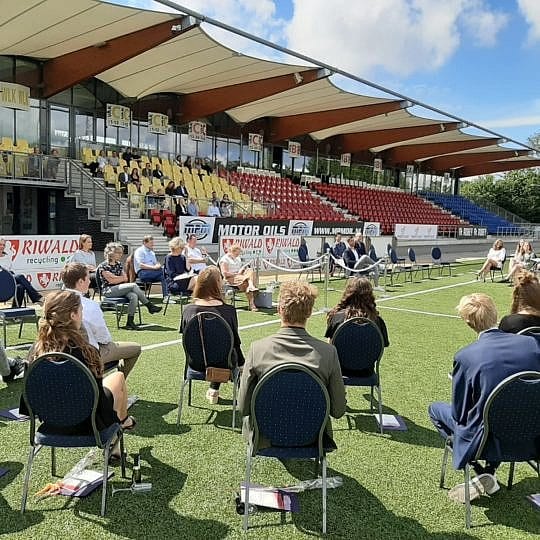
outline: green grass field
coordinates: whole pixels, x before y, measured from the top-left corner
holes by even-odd
[[[471,266],[461,266],[453,277],[403,284],[403,278],[379,300],[380,313],[387,323],[391,344],[382,358],[381,371],[385,411],[403,416],[409,431],[378,434],[376,420],[369,414],[368,389],[348,389],[349,414],[333,423],[338,450],[329,456],[329,475],[343,477],[344,486],[328,492],[328,536],[332,538],[371,539],[446,539],[485,538],[516,539],[539,537],[540,516],[526,499],[527,494],[540,492],[540,482],[528,465],[517,465],[515,487],[473,502],[473,529],[464,531],[464,508],[448,499],[445,491],[438,488],[442,441],[429,422],[426,409],[432,400],[450,400],[451,386],[447,373],[451,370],[453,353],[476,337],[454,314],[460,296],[477,290],[493,295],[501,316],[509,311],[511,288],[499,283],[475,283]],[[22,517],[19,511],[24,468],[28,449],[28,423],[0,422],[0,466],[10,470],[0,481],[0,533],[13,538],[117,538],[155,539],[168,538],[209,539],[242,537],[241,518],[236,514],[233,498],[245,473],[245,445],[239,432],[231,430],[231,386],[224,385],[220,404],[212,407],[204,398],[207,385],[194,383],[194,407],[184,407],[182,427],[176,428],[176,409],[184,356],[177,331],[180,309],[178,305],[170,305],[167,316],[143,314],[144,322],[155,324],[140,332],[117,331],[111,314],[105,315],[116,340],[138,340],[146,349],[128,381],[129,391],[142,397],[131,409],[139,421],[135,431],[126,435],[126,445],[130,452],[140,451],[144,462],[144,479],[153,483],[152,493],[139,495],[121,493],[109,499],[107,517],[99,517],[100,491],[85,499],[75,501],[61,497],[37,501],[33,494],[50,480],[48,451],[36,457],[27,513]],[[300,493],[301,512],[283,517],[277,512],[260,512],[252,517],[249,535],[254,538],[290,539],[319,535],[321,524],[320,490]],[[313,466],[307,463],[283,463],[257,458],[251,480],[266,485],[286,486],[311,477]],[[244,351],[252,341],[275,332],[278,327],[276,313],[248,313],[240,303],[239,314]],[[0,381],[0,408],[17,404],[22,385],[19,381],[8,386]],[[59,451],[59,470],[63,475],[84,454],[84,450]],[[314,336],[324,336],[325,316],[319,313],[312,316],[308,329]],[[343,288],[344,280],[332,280],[328,305],[334,306]],[[462,481],[462,472],[448,471],[448,487]],[[20,344],[33,338],[32,325],[26,325]],[[17,344],[16,327],[9,327],[9,344]],[[501,466],[499,478],[506,485],[508,465]],[[118,471],[111,483],[118,488],[123,483]],[[319,295],[317,309],[324,307],[324,294]]]

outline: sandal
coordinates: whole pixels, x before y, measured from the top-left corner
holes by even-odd
[[[120,421],[120,423],[123,431],[130,431],[134,429],[137,423],[135,417],[129,415]],[[127,424],[126,426],[126,422],[130,422]]]

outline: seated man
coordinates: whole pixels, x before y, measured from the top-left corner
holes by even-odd
[[[89,344],[98,349],[102,365],[106,368],[108,364],[122,360],[124,366],[123,370],[126,380],[142,352],[140,344],[132,342],[114,342],[105,321],[103,313],[98,304],[85,296],[88,291],[90,280],[87,267],[81,263],[74,262],[66,264],[61,275],[62,280],[66,288],[81,295],[83,326],[86,332]]]
[[[484,431],[483,420],[484,406],[489,395],[498,384],[507,377],[522,371],[538,371],[540,367],[540,345],[534,337],[504,333],[497,328],[497,312],[493,300],[485,294],[477,293],[462,297],[457,308],[459,316],[478,334],[478,340],[458,351],[455,356],[452,383],[452,404],[437,402],[430,405],[429,414],[431,420],[443,438],[453,435],[453,461],[455,469],[462,469],[469,462],[478,476],[471,481],[470,490],[471,501],[484,493],[493,494],[500,488],[494,474],[500,462],[486,462],[485,467],[473,461]],[[449,497],[460,502],[465,502],[465,484],[461,484],[450,490]]]
[[[141,282],[146,283],[160,282],[162,289],[162,295],[164,298],[167,294],[166,284],[162,266],[157,260],[156,256],[153,250],[154,244],[154,238],[150,235],[146,235],[143,239],[143,244],[135,250],[133,258],[134,268],[137,277]]]
[[[361,256],[357,238],[350,236],[347,241],[348,247],[343,253],[343,261],[347,268],[358,270],[361,270],[365,268],[372,267],[369,272],[373,273],[374,289],[376,290],[380,290],[379,285],[379,271],[378,266],[368,255],[362,254]],[[349,275],[358,277],[363,272],[353,272]],[[365,246],[362,241],[360,246],[362,246],[365,254]]]
[[[279,297],[278,310],[281,321],[281,329],[275,334],[252,343],[242,374],[238,398],[238,407],[244,417],[249,417],[252,394],[256,383],[269,371],[280,364],[293,362],[306,366],[318,375],[328,390],[330,401],[330,415],[335,418],[340,418],[345,413],[346,407],[345,390],[338,357],[335,347],[311,336],[305,329],[307,321],[312,312],[317,290],[308,283],[301,281],[290,281],[282,284]],[[244,423],[244,435],[249,436],[249,418]],[[331,436],[331,424],[329,419],[326,432]]]
[[[186,246],[184,250],[184,255],[186,256],[187,262],[191,267],[193,271],[197,274],[206,268],[208,259],[208,256],[205,248],[201,248],[197,247],[197,236],[194,234],[189,234],[187,238],[187,242]]]

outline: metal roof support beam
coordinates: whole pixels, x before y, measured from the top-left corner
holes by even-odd
[[[341,149],[342,153],[352,153],[377,147],[400,142],[425,136],[438,134],[444,132],[458,129],[462,124],[458,122],[440,122],[440,123],[417,126],[387,129],[345,134],[340,135]]]
[[[331,74],[328,70],[316,68],[300,72],[252,81],[183,95],[179,97],[180,113],[179,120],[182,124],[253,102],[327,77]]]
[[[280,117],[272,117],[270,120],[270,142],[277,142],[301,135],[364,119],[399,110],[410,106],[410,102],[393,100],[387,102],[370,104],[362,106],[349,107]]]
[[[456,170],[460,178],[472,176],[475,176],[507,171],[530,168],[539,166],[539,160],[525,160],[521,161],[505,161],[485,163],[467,166]]]
[[[193,18],[188,16],[168,21],[99,43],[46,61],[43,67],[43,88],[42,97],[47,98],[101,73],[125,61],[149,50],[196,26],[198,22]]]
[[[527,150],[508,150],[506,151],[495,151],[460,154],[454,154],[441,156],[432,158],[420,163],[423,170],[443,170],[488,162],[526,155],[530,152]]]
[[[384,158],[386,162],[397,164],[407,164],[419,159],[429,158],[433,156],[439,156],[455,152],[494,145],[503,142],[498,138],[486,138],[482,139],[476,139],[457,141],[405,145],[389,149],[385,153]]]

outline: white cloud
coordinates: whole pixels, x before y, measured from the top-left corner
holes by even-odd
[[[518,6],[524,17],[529,25],[528,39],[529,43],[540,41],[540,2],[537,0],[518,0]]]
[[[483,121],[479,122],[483,127],[490,128],[510,128],[528,126],[540,126],[540,115],[529,115],[527,116],[517,116],[507,117]]]
[[[378,68],[399,76],[407,76],[414,72],[435,70],[445,64],[458,48],[464,34],[471,34],[474,42],[481,45],[493,45],[500,30],[508,20],[504,14],[490,10],[482,0],[379,0],[372,2],[351,2],[347,0],[335,0],[330,3],[326,0],[294,0],[294,16],[287,28],[288,43],[291,48],[363,76]]]

